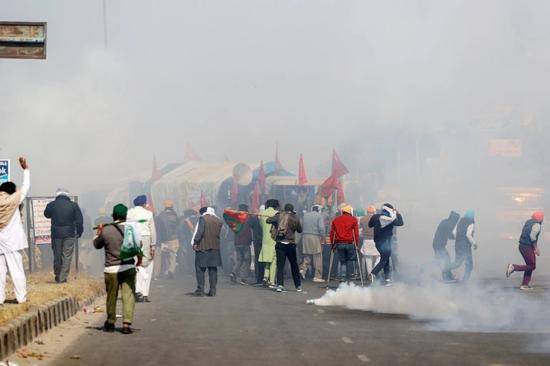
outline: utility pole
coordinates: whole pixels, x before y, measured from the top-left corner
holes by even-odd
[[[107,48],[108,42],[108,35],[107,16],[107,4],[106,0],[102,0],[103,9],[103,20],[104,40],[104,47]]]

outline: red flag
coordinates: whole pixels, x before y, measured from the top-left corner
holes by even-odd
[[[236,179],[234,177],[233,180],[231,190],[231,203],[233,207],[237,207],[238,201],[239,187]]]
[[[252,213],[257,213],[259,212],[260,200],[260,186],[259,182],[256,182],[252,196],[251,209]]]
[[[158,168],[156,156],[154,154],[153,161],[152,172],[151,177],[151,181],[153,182],[161,178],[162,177],[162,173],[161,172]]]
[[[332,167],[332,171],[331,175],[334,176],[338,177],[338,178],[349,173],[348,169],[346,167],[342,162],[335,150],[333,150]]]
[[[318,191],[322,198],[323,197],[328,198],[332,196],[333,192],[337,190],[340,185],[339,180],[336,176],[331,176],[325,180],[319,187]]]
[[[208,199],[204,191],[201,190],[200,200],[200,204],[201,208],[204,207],[208,207]]]
[[[266,178],[263,161],[261,161],[260,167],[258,175],[258,181],[260,188],[261,195],[266,193]]]
[[[303,156],[304,155],[300,154],[299,167],[299,172],[298,185],[306,185],[308,181],[305,168]]]
[[[186,144],[185,155],[185,161],[200,161],[202,160],[195,152],[191,145],[188,143]]]

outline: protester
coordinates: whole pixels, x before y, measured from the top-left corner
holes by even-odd
[[[58,283],[66,283],[68,277],[76,243],[78,238],[80,238],[83,232],[83,216],[79,206],[76,202],[71,201],[68,191],[63,188],[59,188],[56,193],[56,199],[48,204],[44,212],[45,217],[51,219],[51,232],[55,280]]]
[[[393,230],[395,226],[403,226],[404,224],[402,216],[391,204],[387,203],[381,207],[381,213],[373,215],[369,221],[368,227],[374,229],[374,239],[376,247],[381,256],[380,261],[371,272],[369,275],[369,281],[373,283],[380,271],[384,270],[385,285],[391,285],[392,280],[391,275],[390,261],[392,249],[391,246],[391,242],[393,234]]]
[[[454,232],[457,224],[461,216],[456,211],[451,211],[448,218],[445,219],[440,222],[436,230],[433,240],[433,247],[435,254],[435,258],[442,270],[442,280],[451,282],[455,280],[453,273],[447,269],[450,265],[450,257],[446,248],[448,240],[454,240],[455,238]]]
[[[190,244],[192,240],[196,225],[200,217],[199,212],[193,209],[186,209],[180,217],[180,228],[178,236],[181,243],[186,243],[180,246],[178,254],[182,260],[180,259],[177,269],[180,273],[193,274],[195,273],[194,267],[194,256],[190,255],[192,246]]]
[[[371,273],[374,267],[379,263],[380,259],[380,254],[376,248],[374,240],[374,229],[369,227],[368,224],[373,215],[376,213],[376,208],[373,206],[369,206],[367,209],[367,215],[361,218],[359,225],[361,235],[363,239],[363,244],[361,248],[361,252],[364,257],[366,268],[366,273]]]
[[[154,271],[156,278],[160,274],[169,276],[168,278],[173,279],[175,275],[177,264],[177,255],[180,244],[178,238],[180,220],[174,209],[174,203],[170,200],[165,200],[164,205],[165,209],[158,215],[157,220],[158,240],[161,244],[161,255],[156,254],[154,261]]]
[[[128,210],[123,204],[114,205],[112,217],[115,223],[104,225],[99,225],[97,232],[97,236],[93,242],[95,249],[105,249],[105,264],[104,275],[107,295],[106,302],[107,319],[104,325],[104,331],[109,332],[114,332],[117,316],[117,302],[119,290],[120,289],[122,300],[122,315],[123,325],[122,334],[129,334],[133,333],[131,326],[133,322],[135,303],[135,299],[136,271],[134,258],[123,260],[120,255],[121,251],[121,247],[124,241],[125,225],[130,225],[126,222]],[[135,237],[133,240],[139,240]]]
[[[334,219],[332,222],[330,233],[330,240],[333,247],[338,253],[341,266],[346,266],[346,282],[351,283],[354,272],[355,263],[358,262],[357,249],[359,237],[359,226],[358,221],[353,215],[353,208],[349,204],[341,208],[342,214]]]
[[[303,278],[305,279],[305,275],[309,269],[313,267],[315,271],[313,282],[319,283],[324,282],[322,275],[323,264],[322,249],[322,244],[325,239],[325,224],[321,212],[321,206],[317,205],[312,207],[311,212],[304,214],[302,228],[303,226],[302,237],[302,247],[304,258],[300,272]]]
[[[199,297],[205,296],[205,273],[208,269],[209,283],[209,291],[207,296],[212,297],[216,297],[217,279],[217,273],[218,267],[222,265],[220,250],[220,235],[223,224],[221,220],[217,217],[213,208],[209,207],[204,207],[200,209],[201,216],[197,224],[192,241],[193,249],[195,252],[195,265],[197,284],[197,288],[193,295]]]
[[[105,225],[112,222],[112,217],[108,216],[107,213],[106,209],[103,207],[98,210],[98,216],[94,221],[94,227],[96,227],[100,225]]]
[[[465,270],[462,281],[465,282],[469,279],[473,268],[472,248],[477,251],[477,245],[474,239],[475,229],[475,214],[473,210],[468,210],[459,221],[456,229],[455,252],[455,261],[448,267],[448,271],[454,271],[465,263]]]
[[[539,237],[542,231],[542,224],[544,220],[544,212],[538,211],[532,214],[531,219],[527,220],[523,227],[519,241],[519,249],[520,253],[524,259],[526,265],[508,264],[506,274],[508,278],[513,272],[524,272],[523,280],[520,289],[523,290],[532,290],[530,283],[533,271],[536,269],[536,256],[540,256],[540,251],[538,245]]]
[[[241,285],[247,285],[250,272],[251,262],[251,247],[256,241],[260,240],[262,233],[258,217],[254,215],[249,215],[241,230],[235,234],[234,243],[236,255],[236,262],[232,272],[230,275],[231,281],[235,283],[239,280]],[[248,212],[250,208],[245,204],[239,204],[239,211]]]
[[[296,233],[302,233],[302,227],[300,221],[295,212],[292,204],[286,204],[284,208],[284,212],[278,212],[273,216],[267,219],[266,223],[274,226],[274,238],[276,243],[277,279],[277,292],[285,292],[284,283],[284,270],[287,257],[289,261],[294,282],[297,292],[302,292],[300,272],[297,260],[296,241]]]
[[[276,268],[277,262],[276,258],[275,241],[271,235],[271,224],[267,223],[267,218],[273,217],[278,212],[280,205],[278,200],[270,199],[266,203],[266,209],[260,212],[260,223],[262,230],[262,248],[260,254],[259,261],[261,264],[260,270],[264,271],[263,282],[264,286],[274,288],[276,279]]]
[[[0,185],[0,305],[5,303],[5,299],[6,277],[8,272],[13,283],[16,299],[19,304],[26,302],[27,291],[26,288],[26,278],[24,268],[22,251],[28,247],[28,242],[24,229],[20,207],[23,203],[30,189],[30,172],[26,159],[21,157],[19,160],[20,165],[23,170],[23,183],[19,192],[14,182],[6,182]]]
[[[139,234],[141,238],[143,257],[141,265],[137,267],[136,284],[136,301],[140,303],[143,302],[150,302],[149,296],[151,283],[153,275],[154,265],[155,247],[157,242],[156,237],[156,230],[153,213],[149,210],[145,208],[147,205],[147,197],[143,194],[134,199],[133,203],[135,207],[129,210],[127,214],[127,221],[136,225]]]

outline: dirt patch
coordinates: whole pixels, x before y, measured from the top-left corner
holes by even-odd
[[[92,278],[84,274],[71,275],[67,283],[61,284],[55,283],[53,273],[33,273],[27,277],[27,302],[23,304],[16,304],[12,283],[8,280],[6,294],[7,301],[0,309],[0,326],[38,306],[57,299],[68,296],[74,297],[80,301],[88,299],[104,290],[104,284],[102,279]]]

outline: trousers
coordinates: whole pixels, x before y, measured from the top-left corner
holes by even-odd
[[[107,296],[106,300],[107,316],[107,322],[110,324],[115,324],[117,312],[116,313],[118,295],[119,291],[121,292],[122,304],[123,322],[127,324],[132,324],[134,315],[135,303],[135,298],[134,294],[136,289],[136,269],[133,268],[122,272],[114,273],[104,273]]]
[[[17,302],[22,303],[26,302],[26,297],[27,293],[26,286],[26,278],[24,270],[23,258],[21,252],[17,251],[15,252],[5,253],[0,255],[0,304],[5,303],[5,292],[7,273],[9,273],[13,283]]]
[[[297,257],[296,244],[288,244],[276,243],[276,247],[277,269],[277,285],[284,286],[284,269],[286,262],[287,257],[290,264],[292,275],[296,289],[301,286],[301,280],[299,271],[299,267],[297,261]]]
[[[150,290],[154,267],[154,260],[144,266],[138,267],[137,271],[136,280],[136,292],[144,296],[148,297]]]
[[[56,282],[66,282],[70,271],[71,264],[74,253],[76,238],[70,237],[71,238],[57,239],[53,239],[52,242],[53,258],[53,262],[55,278]]]

